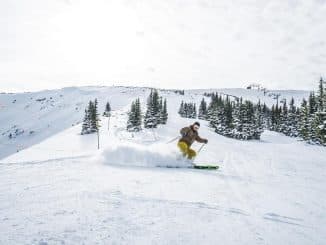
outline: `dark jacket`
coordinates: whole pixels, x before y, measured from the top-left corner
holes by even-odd
[[[202,138],[199,136],[197,131],[193,130],[192,125],[191,126],[182,128],[180,131],[180,132],[182,136],[179,142],[184,142],[190,147],[194,141],[199,141],[197,142],[203,143],[207,142],[207,140]]]

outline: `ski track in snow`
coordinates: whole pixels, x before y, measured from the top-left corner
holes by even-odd
[[[182,126],[188,125],[193,121],[178,117],[174,105],[179,105],[181,99],[189,101],[190,96],[186,97],[167,94],[170,120],[166,126],[159,127],[155,132],[147,130],[137,133],[130,133],[125,130],[126,115],[131,99],[118,103],[122,106],[113,111],[108,131],[108,118],[102,118],[100,134],[101,150],[96,149],[96,135],[79,135],[80,125],[69,128],[29,148],[12,155],[0,161],[0,244],[266,244],[324,244],[326,237],[326,195],[324,190],[326,179],[325,167],[326,149],[322,147],[312,146],[277,133],[266,131],[260,141],[238,141],[215,134],[204,120],[199,133],[210,140],[196,160],[200,162],[218,162],[221,168],[216,171],[158,167],[158,160],[165,166],[175,161],[172,166],[176,167],[181,162],[174,160],[178,155],[175,142],[164,144],[176,135]],[[138,92],[132,92],[130,96],[141,96]],[[194,96],[197,103],[203,96]],[[194,144],[196,150],[201,144]]]

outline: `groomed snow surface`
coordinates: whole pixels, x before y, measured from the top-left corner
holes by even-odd
[[[100,150],[97,149],[97,139],[96,134],[80,136],[81,125],[70,127],[34,145],[0,161],[0,244],[325,244],[326,238],[326,148],[307,144],[274,132],[266,131],[260,141],[238,141],[215,134],[208,126],[206,121],[201,121],[200,135],[210,140],[195,161],[199,163],[219,163],[220,170],[197,170],[188,168],[188,162],[179,160],[180,155],[176,147],[176,142],[165,143],[177,136],[180,128],[190,124],[192,120],[180,118],[177,114],[177,108],[182,97],[175,95],[168,96],[169,116],[168,124],[155,130],[144,130],[138,133],[130,133],[125,130],[126,116],[130,100],[114,110],[109,123],[107,118],[102,118],[100,134]],[[198,101],[203,97],[194,95],[194,100]],[[193,149],[199,149],[200,144],[195,143]],[[146,101],[146,95],[141,100]]]

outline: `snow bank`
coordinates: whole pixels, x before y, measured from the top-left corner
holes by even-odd
[[[156,143],[149,145],[144,145],[128,142],[123,143],[109,146],[100,153],[97,160],[99,160],[101,163],[113,165],[135,166],[150,167],[187,167],[191,164],[188,161],[181,158],[181,154],[177,151],[171,149],[171,146],[163,143]]]

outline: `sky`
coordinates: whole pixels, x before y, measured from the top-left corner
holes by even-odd
[[[147,86],[165,88],[211,88],[244,87],[251,83],[258,83],[270,89],[314,89],[320,77],[326,75],[326,0],[163,0],[17,0],[0,0],[0,92],[18,92],[57,88],[69,86],[101,85]]]

